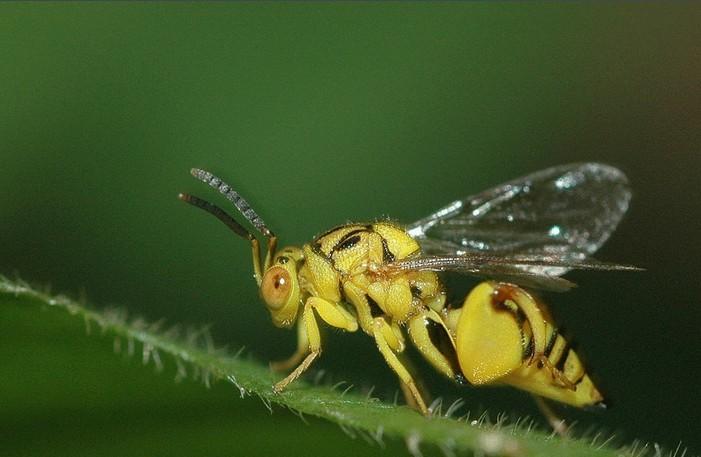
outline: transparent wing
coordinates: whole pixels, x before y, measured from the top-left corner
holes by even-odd
[[[542,272],[546,269],[575,269],[617,271],[636,271],[641,269],[630,265],[617,264],[604,262],[589,257],[585,257],[579,260],[573,260],[571,256],[532,254],[520,254],[498,255],[480,252],[457,255],[413,257],[389,264],[386,268],[405,270],[453,271],[516,283],[524,286],[557,291],[566,291],[575,284],[563,278]]]
[[[456,261],[461,256],[483,254],[493,259],[502,258],[499,268],[512,270],[516,274],[541,278],[554,278],[573,268],[579,268],[610,236],[628,209],[631,194],[626,176],[619,170],[611,166],[598,163],[580,163],[552,167],[508,182],[473,196],[458,200],[409,226],[408,231],[422,246],[423,255],[450,257],[453,261],[445,261],[441,269],[472,270],[467,260]],[[488,277],[495,261],[476,266],[479,271],[468,271]],[[427,260],[422,266],[437,265]],[[527,259],[531,259],[530,263],[522,263]]]

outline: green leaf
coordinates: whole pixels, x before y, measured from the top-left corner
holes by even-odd
[[[274,394],[270,386],[279,378],[263,364],[216,349],[206,330],[181,331],[176,327],[164,330],[159,322],[150,324],[141,319],[129,318],[124,310],[112,309],[97,311],[64,296],[45,293],[19,281],[12,281],[0,275],[0,306],[47,307],[57,312],[66,312],[84,320],[88,328],[99,327],[102,333],[114,336],[116,351],[139,355],[145,363],[150,363],[160,369],[165,365],[174,365],[176,377],[200,379],[206,384],[224,379],[243,397],[253,396],[259,398],[266,408],[272,409],[273,405],[280,405],[300,414],[320,417],[338,425],[351,435],[359,435],[372,441],[382,442],[386,437],[403,439],[412,454],[417,455],[429,448],[439,448],[447,455],[469,452],[478,455],[534,456],[594,456],[641,455],[634,448],[615,449],[608,446],[606,440],[598,436],[593,439],[564,439],[554,434],[533,429],[532,422],[523,421],[507,424],[502,419],[492,424],[483,417],[465,417],[457,419],[453,417],[454,408],[446,407],[444,412],[434,411],[433,417],[425,418],[407,407],[384,403],[368,396],[344,390],[343,386],[315,386],[303,381],[297,381],[281,394]]]

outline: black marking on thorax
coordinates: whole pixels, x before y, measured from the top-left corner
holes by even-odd
[[[365,232],[371,232],[372,230],[370,225],[366,225],[361,228],[350,231],[344,235],[326,252],[322,249],[322,240],[327,237],[333,234],[333,232],[344,229],[350,225],[357,225],[355,224],[349,224],[347,225],[337,226],[316,237],[311,244],[313,251],[330,261],[335,268],[335,263],[333,257],[334,253],[349,249],[355,246],[362,239],[361,234]]]
[[[370,312],[372,317],[375,318],[384,315],[384,311],[381,309],[377,302],[373,299],[367,294],[366,293],[365,297],[370,308]]]
[[[351,226],[360,226],[364,228],[358,230],[372,231],[372,225],[368,224],[357,223],[349,223],[347,224],[339,225],[327,230],[324,232],[318,235],[314,238],[314,241],[318,241],[328,236],[334,232],[345,228]]]
[[[316,243],[320,240],[334,232],[347,226],[349,224],[346,224],[337,226],[331,228],[324,232],[316,236],[313,241]]]
[[[331,262],[332,266],[334,264],[333,263],[332,259],[323,252],[321,248],[321,243],[317,240],[314,241],[314,242],[310,244],[312,251],[324,259]]]
[[[368,232],[368,230],[363,228],[364,229],[359,229],[353,230],[348,233],[341,238],[332,248],[329,253],[329,259],[335,252],[339,252],[344,250],[349,249],[356,245],[361,239],[361,233]]]
[[[422,290],[418,287],[414,285],[411,285],[410,288],[411,293],[413,298],[421,299],[422,297]]]
[[[394,262],[395,258],[394,254],[390,251],[388,245],[387,241],[384,237],[380,237],[382,238],[383,258],[383,263],[389,263]]]
[[[357,245],[362,239],[361,233],[377,233],[373,228],[372,224],[365,224],[360,228],[350,231],[338,240],[333,247],[329,251],[327,255],[322,249],[322,244],[321,240],[331,235],[335,231],[340,230],[349,225],[355,224],[348,224],[335,227],[323,233],[315,238],[311,244],[312,249],[318,254],[326,258],[334,264],[333,254],[335,253],[350,249]],[[389,248],[386,238],[378,233],[382,241],[383,257],[383,263],[390,263],[395,261],[396,257]]]

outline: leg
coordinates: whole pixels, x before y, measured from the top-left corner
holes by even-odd
[[[402,384],[402,390],[410,393],[415,403],[415,407],[424,415],[428,415],[429,412],[412,376],[407,369],[397,357],[397,353],[401,353],[405,347],[404,342],[398,327],[394,326],[390,326],[384,318],[378,317],[373,322],[373,335],[379,350],[392,370],[398,375]]]
[[[287,360],[276,361],[270,362],[270,367],[275,371],[282,372],[286,372],[300,364],[304,358],[309,352],[309,341],[305,324],[304,319],[300,319],[297,324],[297,333],[298,331],[297,341],[298,345],[296,350]]]
[[[573,379],[580,379],[585,374],[584,369],[575,354],[570,355],[570,351],[564,351],[565,341],[557,333],[548,321],[547,312],[533,297],[522,289],[513,285],[500,283],[495,289],[494,298],[499,303],[503,303],[505,307],[516,306],[515,311],[521,311],[526,317],[532,331],[533,345],[534,349],[529,361],[529,365],[535,362],[549,373],[553,380],[561,387],[574,391],[576,390],[576,385],[566,373],[554,366],[559,359],[572,357],[571,369],[574,373],[569,373]],[[561,348],[557,352],[554,346],[560,343]]]
[[[512,311],[521,311],[525,317],[529,324],[532,334],[534,349],[529,361],[529,365],[543,354],[546,346],[546,319],[534,298],[520,287],[506,283],[499,283],[494,285],[494,291],[492,297],[493,303],[505,306],[510,309],[515,305],[516,309]]]
[[[414,382],[416,389],[419,393],[419,397],[423,399],[425,404],[431,402],[432,398],[423,381],[418,375],[414,365],[408,357],[406,357],[404,353],[398,353],[397,357],[401,363],[406,369],[414,380]],[[416,401],[412,393],[400,377],[399,384],[406,402],[409,407],[418,411],[422,411],[419,405]]]
[[[286,378],[276,384],[273,389],[277,393],[281,392],[292,382],[304,373],[321,352],[321,340],[318,326],[314,312],[315,311],[323,321],[332,326],[349,331],[356,331],[358,327],[357,320],[339,305],[325,300],[318,297],[310,297],[305,304],[302,317],[305,332],[308,343],[309,354],[304,359]]]
[[[546,402],[542,397],[536,395],[532,395],[538,407],[541,412],[546,418],[549,423],[555,432],[562,437],[566,437],[568,429],[564,419],[560,418],[554,411]]]
[[[372,315],[372,311],[365,292],[350,281],[344,282],[344,291],[346,296],[355,308],[360,326],[363,330],[370,335],[374,335],[373,329],[375,324]],[[412,378],[416,380],[415,385],[419,393],[419,397],[425,399],[430,399],[430,396],[422,383],[418,378],[409,359],[400,354],[396,354],[399,361],[407,370]],[[405,382],[400,378],[400,386],[407,404],[412,408],[421,411],[421,407],[417,402],[414,395]]]
[[[465,379],[458,365],[454,341],[447,328],[443,322],[439,314],[429,308],[420,314],[410,319],[408,323],[409,334],[415,346],[424,357],[436,370],[447,377],[460,383],[464,383]]]
[[[561,386],[570,390],[575,391],[577,386],[570,380],[566,377],[564,373],[556,368],[545,355],[541,355],[538,360],[542,364],[543,368],[547,370],[551,375],[553,379],[557,381]]]
[[[358,322],[365,333],[372,335],[373,322],[372,311],[365,292],[359,287],[350,281],[347,281],[343,283],[344,292],[348,300],[354,307],[356,311]]]

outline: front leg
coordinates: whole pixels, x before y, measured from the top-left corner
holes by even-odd
[[[319,297],[308,297],[304,307],[302,316],[303,332],[300,329],[300,338],[306,338],[308,345],[308,354],[296,368],[285,378],[274,385],[273,389],[276,393],[280,393],[292,382],[302,375],[319,355],[321,351],[321,341],[319,329],[316,319],[315,311],[323,321],[332,326],[338,328],[348,331],[356,331],[358,327],[357,320],[340,305],[323,299]],[[298,346],[298,351],[292,356],[291,361],[296,357],[301,357]]]
[[[300,364],[305,357],[310,352],[309,341],[307,335],[307,331],[304,319],[299,319],[297,323],[297,348],[291,356],[284,360],[270,362],[271,369],[278,372],[287,372]]]

